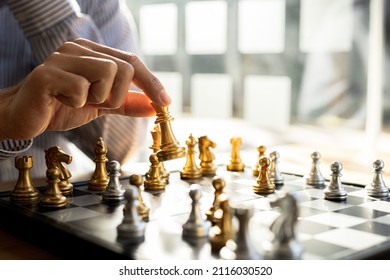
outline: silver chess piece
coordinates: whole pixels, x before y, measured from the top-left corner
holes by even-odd
[[[342,201],[347,199],[348,193],[345,191],[340,179],[341,175],[342,177],[341,171],[343,167],[341,162],[336,161],[331,163],[330,168],[332,172],[330,181],[329,185],[325,188],[323,192],[324,192],[325,199],[338,201]]]
[[[127,243],[139,243],[144,241],[145,229],[145,223],[142,219],[138,212],[137,208],[139,204],[138,197],[138,189],[133,186],[128,187],[125,192],[125,197],[126,203],[123,210],[123,216],[124,214],[123,220],[121,224],[117,226],[118,239],[126,242]]]
[[[276,151],[273,151],[270,155],[271,162],[270,169],[270,179],[273,184],[278,185],[283,185],[284,183],[284,178],[278,167],[279,163],[280,154]]]
[[[119,179],[121,174],[120,171],[121,167],[118,161],[110,161],[108,164],[109,181],[107,187],[102,194],[102,197],[103,201],[111,202],[115,202],[124,200],[125,189],[123,189]]]
[[[296,224],[298,220],[299,210],[297,201],[294,196],[288,193],[284,193],[281,195],[275,195],[269,199],[271,207],[278,207],[281,211],[280,215],[274,220],[270,227],[270,229],[274,236],[273,240],[271,242],[265,243],[265,254],[268,259],[302,259],[303,247],[296,238]]]
[[[192,201],[191,207],[191,211],[188,219],[184,225],[183,223],[183,239],[190,240],[190,239],[203,238],[208,236],[209,230],[211,226],[211,223],[203,218],[201,213],[199,201],[202,195],[201,189],[200,185],[196,184],[192,184],[190,188],[189,195]]]
[[[312,161],[310,173],[308,174],[304,177],[306,180],[306,184],[314,186],[318,186],[320,187],[325,185],[325,178],[322,174],[319,167],[320,160],[321,156],[319,152],[316,151],[311,154]]]
[[[249,235],[249,229],[248,231],[249,221],[253,214],[253,209],[236,208],[234,212],[235,217],[238,219],[238,230],[235,235],[235,238],[227,241],[225,246],[221,250],[219,254],[222,259],[231,260],[255,260],[262,259],[262,256],[258,253],[253,244]]]
[[[365,189],[368,195],[373,197],[380,198],[384,198],[388,196],[389,194],[389,190],[386,185],[384,181],[382,176],[383,172],[384,163],[382,160],[378,159],[377,160],[373,162],[373,169],[374,167],[373,174],[373,178],[371,183],[365,186]]]

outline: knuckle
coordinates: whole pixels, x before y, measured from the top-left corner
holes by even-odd
[[[61,45],[61,46],[57,48],[56,52],[63,53],[68,53],[72,51],[73,50],[79,46],[73,42],[66,42]]]

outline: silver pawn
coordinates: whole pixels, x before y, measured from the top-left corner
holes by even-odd
[[[256,251],[255,247],[251,241],[249,234],[248,227],[249,221],[253,214],[253,209],[237,208],[234,212],[235,216],[238,220],[238,230],[234,238],[227,241],[225,246],[221,249],[220,254],[220,258],[228,260],[255,260],[262,259],[262,256]]]
[[[384,198],[388,196],[389,194],[389,190],[386,185],[384,181],[382,176],[383,172],[384,163],[382,160],[378,159],[377,160],[373,162],[373,169],[374,167],[373,175],[374,173],[373,178],[371,183],[365,186],[365,189],[368,195],[373,197],[380,198]]]
[[[340,201],[346,200],[348,195],[343,186],[342,185],[340,178],[342,176],[341,171],[343,167],[341,162],[336,161],[331,163],[330,168],[332,172],[330,181],[329,185],[325,188],[323,192],[325,197],[325,199],[331,200]]]
[[[117,226],[118,239],[121,240],[126,241],[126,243],[139,243],[144,241],[145,231],[145,223],[142,219],[138,212],[137,208],[139,203],[138,198],[138,189],[133,186],[126,189],[125,194],[126,203],[124,207],[123,212],[124,217],[122,223]]]
[[[273,184],[278,185],[283,185],[284,183],[284,178],[280,171],[278,167],[280,155],[279,152],[275,151],[273,151],[270,155],[271,162],[270,167],[270,179]]]
[[[325,179],[320,170],[319,165],[320,160],[321,156],[319,152],[316,151],[311,154],[312,162],[310,173],[305,176],[306,182],[306,184],[314,186],[324,186],[325,184]]]
[[[185,224],[182,225],[183,231],[183,239],[202,238],[208,236],[209,230],[211,226],[210,222],[202,218],[199,201],[202,194],[200,185],[196,184],[192,184],[190,188],[189,195],[192,201],[191,210],[189,217]]]
[[[104,192],[102,193],[102,197],[103,201],[111,202],[115,202],[124,200],[124,195],[125,191],[122,187],[121,182],[120,184],[119,178],[121,174],[120,171],[121,167],[118,161],[110,161],[107,168],[108,170],[109,176],[109,180],[108,185]]]

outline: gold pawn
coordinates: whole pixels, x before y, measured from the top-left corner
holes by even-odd
[[[186,142],[187,148],[187,154],[186,161],[185,165],[180,173],[181,179],[196,179],[201,178],[202,174],[199,167],[197,165],[195,159],[195,147],[197,144],[196,138],[191,134]]]
[[[253,186],[253,189],[254,193],[259,194],[267,194],[274,193],[275,191],[275,184],[272,183],[269,176],[269,167],[271,163],[271,162],[270,158],[266,156],[262,156],[259,160],[259,175],[256,182]]]
[[[132,174],[129,179],[129,183],[134,186],[137,187],[138,191],[138,199],[139,203],[137,209],[138,213],[142,218],[145,221],[149,221],[149,218],[150,208],[145,204],[141,193],[142,191],[141,187],[143,183],[143,179],[141,175],[137,174]]]
[[[17,204],[33,204],[39,201],[39,193],[37,189],[33,185],[31,181],[30,175],[30,171],[33,166],[33,161],[31,156],[19,156],[15,158],[15,167],[19,170],[19,174],[17,182],[13,190],[10,194],[11,201]]]
[[[265,146],[262,145],[260,146],[257,147],[258,154],[259,152],[257,160],[256,165],[252,170],[253,175],[257,177],[259,176],[259,167],[260,169],[259,163],[259,159],[263,156],[265,156],[266,148]]]
[[[89,190],[98,191],[102,191],[106,189],[109,182],[109,179],[107,170],[106,165],[108,161],[107,157],[106,157],[108,150],[106,145],[101,136],[99,138],[95,145],[95,157],[94,161],[96,165],[95,166],[95,170],[93,174],[88,182],[88,188]]]
[[[68,202],[67,198],[63,195],[59,187],[59,182],[60,172],[58,168],[51,168],[46,171],[47,180],[47,188],[45,193],[43,197],[40,202],[40,205],[44,207],[57,209],[66,207],[68,203]]]
[[[151,164],[150,168],[148,172],[149,176],[145,179],[144,184],[144,186],[145,190],[152,191],[158,191],[165,190],[166,185],[166,181],[162,178],[161,177],[159,171],[159,167],[160,163],[156,154],[154,152],[151,156],[150,154],[149,160]]]
[[[158,153],[160,149],[161,143],[161,132],[159,126],[157,124],[151,132],[153,143],[149,148],[151,148],[153,152],[154,153]],[[160,173],[161,177],[165,180],[168,185],[169,182],[169,178],[170,174],[166,169],[162,161],[160,161]],[[147,177],[150,175],[147,173],[146,172],[145,177]]]

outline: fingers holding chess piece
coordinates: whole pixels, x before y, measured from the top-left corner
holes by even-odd
[[[275,184],[271,182],[269,175],[269,167],[271,163],[270,157],[264,156],[259,159],[259,167],[260,165],[259,171],[259,175],[257,179],[255,184],[253,185],[253,189],[254,193],[259,194],[267,194],[274,193],[276,188]]]
[[[68,202],[67,198],[64,196],[59,187],[60,179],[59,179],[61,174],[58,168],[51,168],[46,171],[47,180],[47,187],[45,193],[43,197],[40,201],[40,206],[47,208],[57,209],[64,208],[67,206]]]
[[[39,193],[37,189],[33,185],[30,176],[30,171],[33,166],[33,161],[31,156],[19,156],[15,158],[15,167],[19,170],[19,174],[17,182],[13,190],[10,194],[11,201],[17,204],[33,204],[39,202]]]
[[[241,137],[234,137],[232,138],[231,138],[230,142],[232,146],[230,164],[227,165],[227,170],[231,171],[240,172],[244,171],[245,166],[241,159],[241,158],[239,153],[241,142],[242,144]]]
[[[382,160],[378,159],[377,160],[373,162],[373,175],[372,182],[364,187],[368,195],[373,197],[380,198],[384,198],[388,196],[389,196],[389,190],[384,182],[382,174],[383,174],[384,163]]]
[[[156,112],[157,118],[154,124],[158,124],[160,127],[161,135],[161,139],[160,150],[157,154],[159,161],[165,161],[182,157],[186,156],[185,148],[180,146],[180,143],[176,139],[173,133],[172,127],[171,126],[171,122],[173,118],[170,114],[167,106],[160,106],[156,104],[152,103],[152,105]]]
[[[109,180],[106,165],[108,161],[107,157],[106,157],[108,150],[106,145],[102,138],[103,137],[100,137],[95,145],[95,160],[94,158],[95,166],[95,170],[93,174],[88,182],[88,188],[89,190],[98,191],[102,191],[106,189]]]
[[[129,179],[129,183],[137,188],[138,192],[138,202],[139,202],[137,207],[138,213],[142,218],[145,222],[149,221],[149,217],[150,209],[145,203],[142,196],[142,192],[141,188],[143,183],[143,179],[141,175],[137,174],[132,174]]]
[[[331,163],[330,168],[332,173],[330,174],[331,178],[329,183],[327,187],[323,191],[325,199],[331,200],[340,201],[346,200],[348,195],[343,186],[341,182],[340,177],[342,176],[341,171],[343,167],[341,162],[336,161]]]

